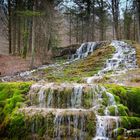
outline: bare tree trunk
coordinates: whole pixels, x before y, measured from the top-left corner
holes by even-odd
[[[138,41],[140,44],[140,1],[137,1],[137,7],[138,19]]]
[[[93,15],[92,20],[92,41],[95,41],[95,9],[94,4],[95,6],[95,1],[93,1],[92,14],[93,14],[92,17]]]
[[[11,11],[12,13],[11,8],[11,2],[10,1],[12,0],[8,0],[8,15],[9,13],[8,17],[9,15],[8,26],[8,32],[9,36],[8,34],[9,46],[9,54],[13,53],[12,52],[12,44],[11,31],[11,26],[12,28],[11,24],[11,20],[12,16]]]
[[[70,17],[69,18],[70,22],[69,33],[70,31],[69,39],[69,43],[71,46],[72,40],[72,19],[71,10],[70,12]]]
[[[114,28],[115,30],[114,23],[113,21],[112,26],[113,39],[115,39],[115,33]]]
[[[16,19],[17,19],[15,15],[14,14],[13,21],[13,29],[12,33],[13,39],[13,43],[12,47],[13,51],[12,53],[15,55],[16,51],[16,42],[17,38],[16,40],[17,35],[17,31],[16,33],[17,27],[17,23]]]
[[[79,22],[78,17],[77,15],[76,27],[77,28],[76,31],[76,43],[80,42],[79,41],[78,37],[79,35],[78,28]]]
[[[136,40],[136,20],[134,15],[133,23],[134,21],[133,26],[133,40],[137,41]]]
[[[113,0],[111,1],[112,5],[112,9],[113,19],[113,29],[114,27],[113,32],[115,30],[116,39],[118,40],[119,38],[118,28],[118,24],[119,10],[119,0]],[[114,34],[113,37],[114,39]]]
[[[21,37],[21,28],[20,23],[21,25],[20,21],[21,23],[20,17],[18,17],[18,44],[17,42],[18,46],[18,53],[20,56],[21,50],[21,45],[20,47],[21,43],[20,45]]]
[[[28,44],[27,40],[28,36],[27,25],[27,18],[25,16],[24,21],[24,27],[23,40],[23,58],[26,58],[27,54],[27,44],[28,46],[27,42]]]
[[[83,40],[84,36],[84,28],[83,21],[84,23],[83,19],[83,15],[82,18],[82,27],[81,32],[82,30],[81,39],[82,44],[84,40],[84,38]]]
[[[30,68],[32,69],[34,64],[35,50],[35,18],[33,15],[32,22],[32,48],[31,57],[31,61]],[[33,11],[35,11],[35,3],[33,6]]]

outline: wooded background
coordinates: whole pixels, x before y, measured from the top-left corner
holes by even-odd
[[[34,64],[35,59],[39,58],[42,64],[45,64],[52,56],[52,52],[59,47],[65,46],[73,44],[81,44],[82,42],[103,40],[120,39],[132,40],[140,42],[140,1],[138,0],[80,0],[0,0],[0,22],[2,35],[9,41],[9,54],[18,55],[24,58],[30,57],[31,61],[30,66],[32,68]]]

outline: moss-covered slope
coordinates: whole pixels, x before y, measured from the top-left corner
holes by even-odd
[[[111,84],[110,85],[106,85],[106,86],[110,92],[114,95],[118,103],[120,103],[128,107],[129,111],[129,114],[133,116],[140,116],[140,88],[138,87],[128,87],[122,86]]]
[[[106,87],[110,93],[111,92],[114,95],[118,105],[121,104],[121,110],[119,106],[118,109],[120,113],[120,124],[118,129],[116,130],[118,134],[119,135],[117,139],[120,140],[126,139],[129,140],[134,139],[139,139],[140,137],[140,87],[128,87],[116,85],[110,84],[111,85],[106,85]],[[110,109],[113,114],[113,112],[115,110],[112,110]]]
[[[18,116],[15,116],[15,114],[18,109],[19,108],[25,105],[26,100],[27,102],[27,98],[26,96],[28,92],[31,85],[31,83],[27,82],[22,83],[18,82],[19,83],[15,82],[16,83],[0,83],[0,135],[1,137],[8,136],[12,134],[12,135],[16,133],[17,135],[21,135],[19,134],[23,132],[18,131],[18,128],[20,128],[22,124],[22,115]],[[17,131],[16,130],[13,134],[13,130],[16,129]],[[15,123],[14,125],[12,124],[13,122]]]
[[[44,71],[42,79],[48,79],[48,81],[53,82],[67,82],[65,81],[71,82],[73,81],[78,82],[82,82],[84,77],[87,77],[92,76],[98,72],[104,65],[107,59],[109,59],[112,55],[115,50],[112,46],[106,45],[108,46],[105,46],[101,47],[94,51],[91,55],[84,59],[77,61],[74,62],[68,65],[61,65],[56,67],[48,68]]]

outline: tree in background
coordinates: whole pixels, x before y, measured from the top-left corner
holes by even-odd
[[[120,3],[119,2],[120,2],[120,0],[111,0],[111,9],[112,9],[112,15],[113,15],[113,29],[115,31],[116,39],[119,39],[119,31],[118,31],[118,25],[119,25],[119,5]],[[113,34],[113,37],[114,37],[114,34]],[[113,32],[114,33],[114,32]]]
[[[9,44],[9,53],[14,55],[18,55],[24,58],[30,58],[31,62],[30,66],[33,67],[36,60],[36,58],[40,60],[42,64],[46,64],[51,57],[52,52],[53,48],[58,47],[59,37],[60,19],[58,15],[62,16],[65,22],[66,27],[60,27],[63,28],[67,28],[67,35],[69,36],[69,40],[67,45],[75,43],[80,43],[88,41],[104,40],[113,38],[120,39],[130,39],[135,40],[140,42],[140,1],[136,0],[127,0],[123,1],[119,0],[112,0],[108,1],[104,0],[44,0],[0,0],[0,5],[5,7],[4,11],[7,21],[3,20],[4,24],[7,29]],[[112,26],[114,31],[112,35],[112,33]],[[63,34],[64,37],[66,34]]]
[[[138,28],[137,33],[138,39],[137,39],[140,44],[140,1],[138,0],[133,0],[133,5],[135,13],[137,24],[137,30]]]
[[[97,12],[97,16],[99,20],[98,19],[98,23],[99,27],[98,25],[99,33],[100,35],[99,40],[105,40],[106,38],[106,31],[108,24],[108,11],[107,10],[108,6],[106,2],[107,1],[101,0],[97,0],[97,9],[96,7]]]
[[[56,47],[57,37],[56,38],[57,32],[57,28],[55,22],[55,16],[54,16],[57,11],[56,11],[55,7],[63,1],[55,0],[45,0],[47,1],[41,0],[12,0],[8,0],[4,2],[7,6],[7,11],[8,25],[7,23],[8,29],[9,50],[10,54],[23,56],[21,57],[25,58],[27,57],[31,57],[31,69],[33,66],[35,57],[40,57],[40,61],[43,63],[46,63],[49,56],[48,52],[50,52],[53,47]],[[41,58],[38,53],[35,52],[40,52]]]

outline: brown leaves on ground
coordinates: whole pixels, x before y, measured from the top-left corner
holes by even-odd
[[[28,70],[30,69],[29,65],[30,67],[30,60],[28,59],[26,60],[18,56],[2,55],[0,55],[0,76],[11,75],[15,74],[19,72]],[[39,64],[39,62],[36,62],[35,66],[38,66]]]

